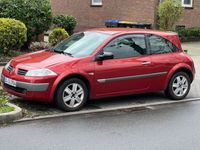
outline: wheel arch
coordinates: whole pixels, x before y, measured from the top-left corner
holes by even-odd
[[[65,76],[57,82],[54,88],[51,93],[53,94],[51,95],[53,102],[55,100],[55,96],[59,87],[62,83],[68,79],[75,78],[77,78],[83,81],[86,85],[88,89],[88,93],[89,91],[88,95],[90,98],[91,90],[91,85],[89,79],[83,75],[79,74],[70,74],[66,76]]]
[[[179,67],[171,70],[168,74],[167,80],[165,84],[165,89],[167,89],[169,82],[173,75],[179,72],[185,72],[187,75],[188,73],[188,75],[190,79],[191,83],[193,82],[194,78],[192,71],[189,67],[183,66],[181,67]]]

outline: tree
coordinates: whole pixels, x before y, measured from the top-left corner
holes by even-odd
[[[50,28],[52,21],[52,14],[50,2],[49,0],[4,0],[0,0],[0,17],[9,18],[14,18],[23,22],[26,26],[28,30],[27,35],[28,39],[28,43],[30,43],[32,41],[33,37],[39,37],[37,36]]]
[[[74,30],[76,26],[77,22],[76,23],[76,18],[75,18],[72,16],[56,15],[58,16],[54,16],[53,19],[53,21],[52,21],[55,26],[58,27],[63,28],[70,34],[68,35],[72,35],[74,32]]]
[[[178,0],[164,0],[159,6],[158,13],[159,21],[159,25],[161,30],[169,30],[173,29],[174,24],[178,21],[183,14],[184,9],[181,5],[181,2]]]

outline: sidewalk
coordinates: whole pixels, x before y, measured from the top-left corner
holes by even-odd
[[[188,54],[191,56],[200,56],[200,42],[185,42],[187,43],[183,43],[182,46],[183,50],[188,50]]]
[[[182,47],[184,50],[188,50],[188,53],[192,58],[194,62],[196,71],[195,78],[196,80],[200,80],[200,42],[186,42],[188,43],[184,43],[183,42]]]

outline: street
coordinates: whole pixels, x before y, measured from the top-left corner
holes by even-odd
[[[37,149],[46,150],[103,150],[132,150],[130,149],[139,150],[186,150],[190,149],[195,150],[199,150],[200,146],[199,140],[200,138],[200,118],[199,120],[200,112],[200,102],[194,102],[190,103],[185,103],[176,105],[154,108],[136,112],[120,112],[92,115],[86,115],[78,117],[62,118],[20,123],[0,128],[0,146],[2,150],[33,150]]]

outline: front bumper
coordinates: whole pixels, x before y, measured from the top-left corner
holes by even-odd
[[[15,80],[16,84],[16,87],[12,87],[9,85],[5,84],[5,76],[3,75],[1,75],[1,80],[2,82],[5,86],[10,87],[13,89],[24,89],[24,91],[29,92],[29,91],[34,92],[40,92],[47,91],[48,87],[49,87],[49,83],[30,83],[18,81]]]
[[[20,76],[15,73],[9,73],[7,70],[3,69],[1,76],[1,80],[2,86],[4,90],[11,94],[22,98],[26,100],[46,102],[52,102],[53,100],[52,93],[51,95],[52,89],[52,88],[54,85],[54,81],[56,80],[57,76],[47,77],[34,78],[30,77]],[[15,86],[8,85],[7,82],[5,84],[5,79],[8,80],[5,78],[8,78],[15,81],[16,82]]]

